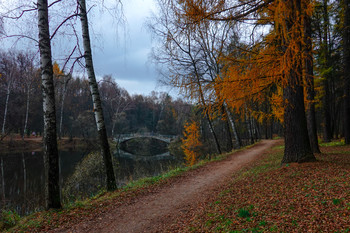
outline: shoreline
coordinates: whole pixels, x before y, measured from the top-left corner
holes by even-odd
[[[31,151],[35,152],[43,150],[43,144],[42,137],[35,137],[31,136],[22,140],[22,138],[18,137],[6,138],[0,141],[0,154],[6,154],[26,152]],[[61,150],[89,149],[98,148],[98,143],[96,139],[90,139],[76,138],[70,139],[66,137],[59,140],[57,140],[58,144],[58,149]]]

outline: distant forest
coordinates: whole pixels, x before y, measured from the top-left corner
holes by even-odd
[[[177,135],[181,134],[184,122],[191,112],[192,105],[180,99],[175,100],[166,93],[152,92],[149,96],[137,95],[131,95],[117,84],[111,76],[105,75],[99,84],[108,135],[111,137],[117,134],[150,132],[171,135]],[[0,81],[0,119],[3,138],[12,133],[28,136],[34,132],[40,135],[43,131],[43,117],[40,73],[39,68],[35,66],[33,55],[21,52],[0,52],[0,71],[2,75]],[[87,79],[64,74],[55,62],[54,67],[54,78],[56,98],[57,126],[59,137],[73,137],[92,138],[96,137],[96,128],[93,113],[93,107]]]
[[[180,98],[174,99],[166,93],[152,92],[149,96],[139,95],[131,95],[117,84],[111,75],[106,75],[99,81],[99,85],[105,118],[108,137],[114,137],[119,134],[138,133],[155,133],[167,135],[177,135],[182,136],[185,123],[192,120],[201,121],[201,138],[202,142],[214,141],[209,123],[209,121],[216,133],[216,137],[219,142],[220,151],[229,151],[234,147],[233,143],[234,139],[226,116],[223,110],[215,119],[208,120],[201,105],[192,104]],[[0,71],[2,75],[0,81],[0,105],[1,139],[18,133],[23,137],[28,137],[34,133],[38,136],[42,135],[43,129],[43,116],[40,71],[35,62],[34,55],[20,51],[2,52],[0,54]],[[71,138],[76,137],[88,139],[98,138],[93,113],[93,107],[87,79],[65,74],[60,68],[58,64],[54,62],[54,78],[56,98],[57,130],[59,138],[66,137]],[[246,114],[244,118],[238,118],[237,123],[238,131],[246,145],[260,138],[271,138],[273,132],[282,133],[281,125],[277,122],[265,121],[261,123],[254,119],[252,115]],[[218,152],[215,148],[216,143],[204,143],[202,150],[209,153]]]

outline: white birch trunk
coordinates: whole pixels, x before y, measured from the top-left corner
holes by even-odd
[[[89,33],[88,20],[86,8],[86,0],[78,0],[80,12],[80,17],[82,29],[83,42],[84,50],[84,55],[88,77],[90,89],[91,94],[93,102],[93,108],[97,129],[99,135],[100,143],[101,148],[105,166],[107,179],[107,189],[110,191],[115,190],[116,186],[115,178],[111,155],[108,142],[107,133],[104,120],[103,112],[98,86],[95,75],[92,57],[92,52]]]
[[[5,105],[4,116],[2,128],[2,133],[4,136],[5,132],[6,118],[7,118],[8,106],[9,98],[11,91],[11,83],[12,83],[10,80],[8,87],[7,86],[6,99]]]
[[[232,115],[228,108],[226,101],[225,103],[224,101],[223,105],[230,123],[230,125],[232,129],[235,139],[236,145],[236,147],[240,148],[242,146],[240,137],[239,137],[235,123]]]
[[[22,139],[24,139],[27,129],[27,126],[29,113],[30,95],[30,85],[27,85],[27,96],[26,111],[25,123],[24,126],[23,135]]]
[[[46,208],[61,208],[59,178],[59,159],[57,146],[56,121],[55,92],[53,78],[53,71],[49,28],[48,15],[48,4],[47,0],[37,0],[38,16],[39,41],[40,61],[42,85],[44,121],[44,151],[46,180],[45,185],[45,190]]]

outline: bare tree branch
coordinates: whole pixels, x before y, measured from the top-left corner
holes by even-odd
[[[78,13],[71,15],[62,21],[54,31],[50,38],[51,41],[56,34],[60,28],[62,26],[68,21],[73,18],[79,16],[79,14]]]
[[[22,39],[24,38],[29,39],[37,43],[39,43],[39,41],[29,36],[23,35],[6,35],[2,37],[1,36],[0,40],[7,38],[13,38],[13,37],[15,38]]]

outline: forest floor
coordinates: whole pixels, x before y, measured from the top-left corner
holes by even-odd
[[[68,210],[39,213],[28,220],[26,228],[19,226],[13,230],[52,232],[264,232],[268,231],[285,232],[350,232],[350,146],[333,144],[329,145],[325,144],[322,148],[322,154],[316,154],[318,162],[299,164],[280,164],[283,154],[283,140],[263,140],[250,148],[233,153],[224,160],[212,162],[174,177],[147,187],[135,190],[116,191],[117,195],[106,194],[94,200],[88,205],[76,206]]]

